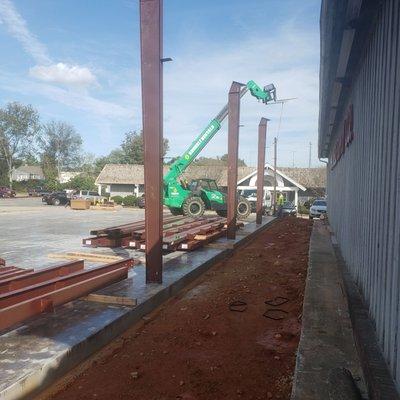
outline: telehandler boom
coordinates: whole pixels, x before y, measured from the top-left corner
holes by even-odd
[[[183,173],[220,129],[222,123],[228,114],[228,103],[222,109],[193,142],[180,158],[173,163],[163,179],[164,183],[164,203],[170,210],[172,214],[177,215],[181,214],[193,217],[201,217],[206,209],[215,210],[220,216],[226,216],[226,194],[220,191],[215,181],[211,179],[200,179],[192,180],[190,184],[181,178]],[[251,80],[241,89],[240,98],[250,90],[251,95],[266,104],[272,101],[276,101],[276,90],[273,84],[266,86],[262,89],[255,82]],[[250,203],[244,197],[238,197],[237,214],[239,219],[243,219],[247,218],[251,211]]]

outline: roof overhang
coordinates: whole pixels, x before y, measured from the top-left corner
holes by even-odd
[[[382,0],[345,0],[339,1],[323,0],[321,7],[320,29],[321,33],[320,89],[319,135],[318,152],[320,158],[328,158],[332,138],[335,134],[339,120],[347,95],[367,42],[367,37],[371,30],[378,11],[382,4]]]
[[[276,172],[280,176],[288,181],[301,190],[305,192],[306,188],[300,184],[289,177],[281,171],[277,169]],[[257,175],[257,170],[254,171],[238,181],[238,186],[243,182],[248,179],[256,175]],[[271,164],[267,163],[264,165],[264,169],[266,168],[275,171],[274,167]]]

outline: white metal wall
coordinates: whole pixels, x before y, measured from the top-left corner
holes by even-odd
[[[354,104],[354,139],[333,170],[328,164],[328,209],[330,221],[338,240],[341,250],[354,278],[358,284],[369,307],[370,313],[375,322],[379,341],[398,388],[400,390],[400,298],[399,294],[400,242],[400,92],[400,57],[399,0],[387,0],[384,4],[357,76],[353,83],[348,104]],[[343,130],[343,124],[337,128],[339,133]]]

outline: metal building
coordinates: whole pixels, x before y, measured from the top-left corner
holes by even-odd
[[[399,390],[400,387],[400,297],[399,287],[400,273],[400,133],[400,0],[323,0],[321,11],[321,60],[320,83],[319,157],[328,159],[327,172],[328,216],[347,266],[360,289],[376,328],[377,337],[386,361]]]

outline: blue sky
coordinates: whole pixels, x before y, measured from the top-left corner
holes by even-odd
[[[318,72],[319,64],[319,20],[320,0],[204,0],[200,1],[164,0],[164,56],[173,58],[173,62],[164,65],[164,136],[170,140],[170,156],[180,155],[227,101],[227,92],[232,80],[244,82],[253,79],[261,85],[274,83],[280,98],[299,97],[285,104],[282,110],[280,105],[265,106],[249,96],[242,100],[240,142],[240,154],[250,165],[255,165],[257,154],[257,125],[262,116],[270,118],[267,143],[267,161],[271,162],[272,139],[279,131],[278,164],[289,166],[294,162],[296,166],[308,166],[308,143],[312,141],[312,164],[317,167]],[[11,100],[29,103],[38,109],[44,122],[52,119],[63,120],[73,124],[84,140],[84,151],[103,156],[121,143],[125,131],[141,129],[139,21],[138,0],[0,0],[0,48],[2,61],[0,65],[0,107]],[[227,152],[226,123],[202,154],[208,156],[222,155]],[[278,128],[281,112],[282,116],[280,131]]]

